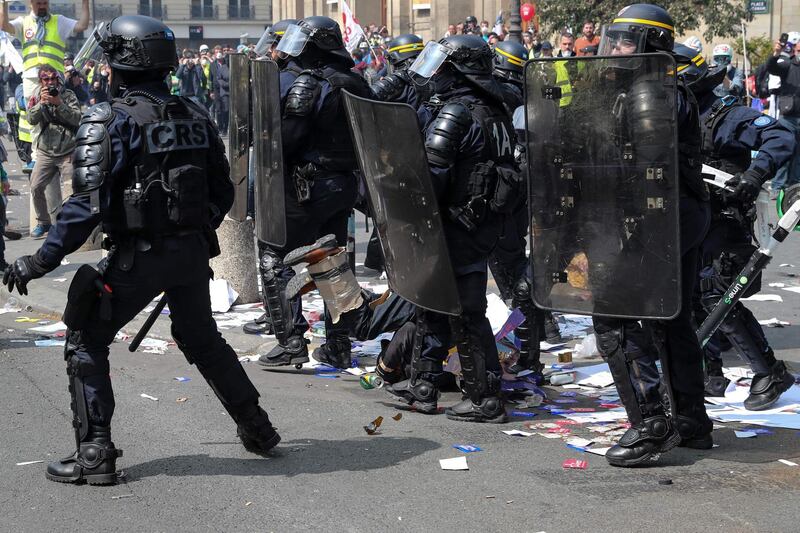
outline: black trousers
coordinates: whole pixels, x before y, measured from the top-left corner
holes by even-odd
[[[209,292],[208,244],[200,233],[185,236],[165,239],[158,250],[136,251],[131,269],[127,271],[120,270],[118,258],[112,257],[103,280],[112,289],[111,319],[101,320],[98,306],[84,330],[73,332],[67,345],[67,357],[76,357],[83,378],[85,399],[90,423],[108,427],[114,413],[115,403],[109,371],[109,347],[117,332],[163,291],[168,299],[173,336],[189,362],[195,364],[206,379],[212,382],[215,391],[226,407],[235,412],[238,407],[257,402],[258,395],[242,368],[234,351],[221,336],[212,317]]]

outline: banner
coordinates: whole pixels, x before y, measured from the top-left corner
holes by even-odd
[[[343,38],[346,49],[351,53],[358,47],[358,45],[362,38],[366,40],[366,36],[357,18],[354,17],[346,1],[342,0],[341,5],[341,9],[343,20]]]
[[[10,36],[5,32],[0,31],[0,55],[2,55],[4,59],[4,63],[9,62],[16,72],[21,74],[23,70],[23,61],[21,55],[14,47],[11,42]]]

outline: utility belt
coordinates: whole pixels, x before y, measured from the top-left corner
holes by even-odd
[[[469,175],[467,182],[468,201],[448,207],[448,214],[451,220],[461,225],[470,232],[475,231],[480,223],[484,220],[489,212],[506,215],[512,213],[518,204],[519,197],[523,188],[523,180],[520,172],[510,166],[502,165],[496,165],[493,161],[477,164],[476,169]]]
[[[125,273],[132,269],[136,254],[149,251],[160,252],[166,241],[202,234],[209,246],[209,257],[214,257],[220,254],[219,242],[215,231],[208,226],[204,228],[195,228],[177,229],[154,235],[144,233],[138,234],[122,234],[104,238],[102,245],[103,249],[115,251],[113,255],[117,267]],[[110,252],[107,260],[113,256]]]

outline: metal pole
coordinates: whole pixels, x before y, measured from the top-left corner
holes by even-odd
[[[522,42],[521,33],[522,33],[520,12],[521,4],[521,0],[511,0],[510,5],[510,10],[511,10],[509,22],[510,22],[509,33],[508,39],[515,42],[520,43]]]
[[[92,0],[91,5],[92,14],[91,12],[92,20],[92,29],[96,28],[97,24],[96,23],[96,14],[95,16],[96,11],[95,4],[95,0]]]
[[[745,95],[745,101],[748,106],[751,100],[751,96],[747,90],[747,84],[749,76],[749,60],[747,50],[747,44],[746,42],[747,38],[746,27],[743,21],[741,25],[742,29],[742,37],[743,47],[744,63],[743,67],[744,73]]]

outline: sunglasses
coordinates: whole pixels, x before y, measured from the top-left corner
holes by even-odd
[[[40,80],[44,82],[45,81],[54,81],[58,79],[58,77],[56,76],[48,76],[46,77],[41,77]]]

